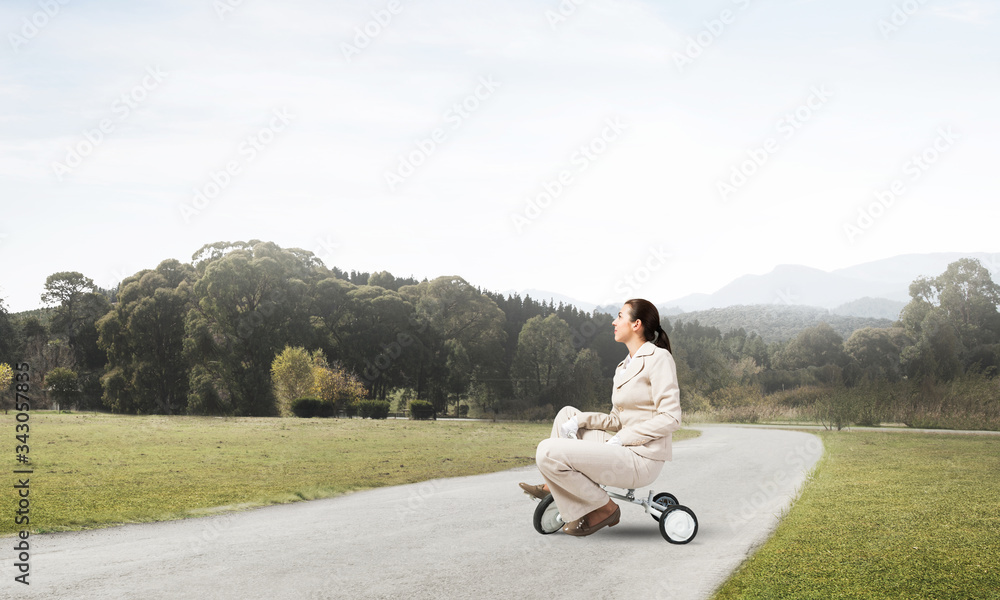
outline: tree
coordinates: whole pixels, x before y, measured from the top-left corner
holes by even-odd
[[[590,409],[602,412],[610,411],[611,383],[608,378],[603,375],[599,357],[596,351],[590,348],[583,348],[577,354],[573,362],[571,378],[567,390],[567,402],[584,410]]]
[[[740,358],[734,358],[730,359],[730,373],[733,382],[746,385],[756,380],[757,377],[763,370],[750,355]]]
[[[948,320],[954,327],[964,348],[968,349],[983,343],[995,343],[1000,340],[1000,313],[997,308],[1000,303],[1000,286],[992,280],[990,272],[977,260],[965,258],[950,264],[944,272],[934,280],[933,286],[938,295],[939,305]]]
[[[271,376],[280,414],[284,416],[292,416],[291,408],[293,401],[307,396],[313,388],[315,381],[313,369],[313,358],[305,348],[286,346],[282,352],[276,356],[271,366]]]
[[[0,362],[15,362],[15,353],[18,343],[18,338],[16,330],[2,299],[0,299]]]
[[[835,365],[842,366],[845,362],[846,356],[843,349],[843,338],[826,323],[821,323],[816,326],[804,329],[790,341],[781,354],[779,367],[789,369],[799,369],[807,367],[822,367],[828,365]]]
[[[672,328],[664,327],[671,339],[673,353],[678,369],[678,377],[681,389],[698,396],[706,396],[730,384],[733,376],[733,372],[721,332],[715,327],[703,326],[696,320],[689,323],[678,321]]]
[[[17,352],[19,356],[26,356],[27,352],[28,346],[32,340],[40,339],[47,340],[49,336],[49,332],[36,316],[30,316],[23,320],[20,325],[18,335],[18,339]]]
[[[485,385],[496,384],[503,378],[504,344],[506,337],[504,330],[505,314],[494,301],[459,276],[443,276],[430,281],[400,287],[399,293],[415,307],[417,322],[428,326],[420,337],[425,353],[419,357],[417,390],[419,399],[429,397],[437,410],[444,409],[448,395],[459,381],[470,385],[474,378]],[[468,360],[458,358],[463,351]],[[442,364],[443,370],[434,367]],[[454,358],[448,364],[448,356]]]
[[[33,317],[29,317],[22,325],[21,329],[22,347],[20,351],[23,361],[29,363],[33,372],[38,373],[46,373],[57,367],[72,368],[76,365],[75,355],[72,349],[64,339],[49,339],[49,332]],[[47,405],[50,400],[48,391],[43,385],[42,390],[43,396],[41,404]]]
[[[98,405],[101,400],[101,388],[100,377],[107,365],[107,355],[99,348],[96,322],[111,310],[108,291],[99,289],[91,279],[78,272],[59,272],[48,277],[41,298],[44,303],[57,305],[53,314],[50,327],[51,333],[64,339],[74,354],[74,367],[79,374],[82,394],[80,400],[81,405]]]
[[[396,292],[375,286],[363,285],[347,289],[344,298],[346,306],[341,315],[329,356],[349,371],[359,375],[367,388],[371,398],[384,400],[389,390],[406,385],[417,387],[419,374],[419,363],[425,352],[412,304]]]
[[[910,373],[935,376],[948,379],[977,363],[983,368],[989,365],[1000,350],[1000,286],[992,280],[990,273],[978,260],[965,258],[949,264],[944,273],[934,278],[919,278],[910,285],[911,300],[900,314],[900,322],[917,347],[906,349],[904,361]]]
[[[97,291],[97,287],[92,280],[78,272],[58,272],[47,277],[41,299],[43,303],[58,305],[63,319],[70,323],[74,322],[74,318],[80,302],[84,296]]]
[[[311,345],[312,331],[308,315],[309,287],[319,276],[324,268],[311,254],[300,250],[285,250],[272,243],[253,241],[208,245],[194,255],[195,269],[200,274],[193,288],[194,305],[186,317],[185,355],[193,366],[190,379],[191,410],[197,412],[218,412],[240,416],[269,416],[278,413],[269,371],[276,353],[286,345]]]
[[[961,341],[952,324],[941,311],[932,309],[927,311],[923,319],[913,330],[916,334],[916,339],[914,344],[903,349],[901,353],[901,365],[909,377],[929,377],[948,381],[960,374],[962,368],[960,359]]]
[[[518,337],[518,346],[511,375],[516,391],[521,398],[537,397],[544,391],[566,381],[570,372],[576,352],[573,348],[568,324],[553,313],[543,319],[539,316],[533,317],[526,322]]]
[[[853,332],[850,338],[844,344],[846,354],[870,380],[885,380],[893,382],[899,381],[903,374],[901,366],[901,356],[904,348],[912,343],[902,327],[882,328],[866,327]]]
[[[505,315],[494,302],[459,276],[444,276],[412,286],[405,286],[399,289],[402,296],[411,300],[419,316],[426,319],[431,327],[437,331],[443,340],[453,339],[462,343],[472,357],[488,353],[504,341],[503,326]]]
[[[173,414],[186,412],[188,404],[189,365],[183,353],[185,316],[190,308],[191,285],[195,275],[192,267],[171,259],[160,263],[155,270],[144,270],[120,282],[117,306],[97,323],[98,343],[108,357],[108,370],[101,379],[104,404],[114,412],[137,414]]]
[[[462,343],[454,339],[450,339],[445,342],[446,367],[448,375],[445,384],[445,392],[455,403],[455,416],[460,416],[460,407],[463,394],[467,393],[472,380],[473,368],[468,353]]]
[[[756,364],[762,368],[769,368],[770,366],[767,345],[759,335],[754,332],[749,335],[741,349],[741,355],[751,357]]]
[[[58,272],[47,277],[41,299],[44,304],[56,304],[56,310],[52,320],[51,330],[55,333],[66,333],[72,346],[76,345],[76,338],[82,326],[88,322],[92,323],[105,314],[110,307],[107,297],[100,293],[92,280],[78,272]]]
[[[394,291],[398,288],[395,278],[387,271],[383,270],[372,274],[368,280],[367,285],[375,286]]]
[[[317,282],[313,290],[310,312],[312,325],[321,345],[325,348],[328,356],[335,356],[342,350],[347,352],[346,343],[343,335],[345,326],[351,320],[351,300],[348,296],[349,292],[357,287],[352,284],[336,277],[328,277]]]
[[[9,408],[8,402],[11,397],[9,393],[8,394],[10,384],[13,382],[14,376],[13,370],[9,364],[5,363],[0,363],[0,405],[2,405],[6,415]]]
[[[52,394],[56,402],[56,410],[58,410],[61,404],[74,401],[78,395],[79,391],[79,382],[77,373],[69,369],[58,367],[51,370],[45,374],[45,384]]]

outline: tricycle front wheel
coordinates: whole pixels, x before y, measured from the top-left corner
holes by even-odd
[[[559,531],[565,524],[560,515],[551,493],[539,502],[534,512],[533,519],[534,528],[541,534],[550,534]]]
[[[661,535],[671,544],[687,544],[696,536],[698,529],[698,521],[693,511],[686,506],[676,505],[667,508],[662,514],[659,520],[659,527]]]

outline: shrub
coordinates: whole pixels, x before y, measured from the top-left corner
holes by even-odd
[[[682,389],[680,393],[680,400],[682,411],[684,414],[710,410],[711,408],[708,398],[693,390]]]
[[[847,388],[856,398],[855,403],[857,411],[856,418],[856,423],[861,426],[877,426],[890,419],[890,415],[898,403],[898,394],[895,386],[884,380],[877,380],[872,382],[864,378],[853,388]]]
[[[361,418],[382,419],[387,419],[390,406],[390,402],[386,401],[372,400],[362,400],[357,403],[357,408],[358,414]]]
[[[344,369],[336,363],[328,364],[323,356],[319,355],[313,358],[313,386],[311,395],[334,404],[334,415],[337,410],[343,409],[350,416],[354,416],[357,410],[356,403],[365,399],[366,392],[364,387],[357,377]]]
[[[760,403],[762,404],[750,404],[739,406],[731,406],[714,409],[713,419],[722,422],[745,423],[755,423],[776,420],[782,416],[781,412],[778,407],[772,404]]]
[[[293,401],[291,405],[291,410],[294,415],[301,418],[310,418],[318,415],[323,407],[323,402],[317,398],[300,398]]]
[[[712,393],[710,399],[712,406],[720,408],[733,408],[751,406],[757,406],[763,404],[763,396],[759,386],[751,384],[738,384],[722,388]]]
[[[975,429],[1000,430],[1000,378],[993,378],[981,373],[970,373],[947,383],[937,383],[927,380],[911,385],[907,400],[899,412],[901,419],[907,426],[922,428]]]
[[[410,409],[411,417],[415,419],[429,419],[434,418],[435,414],[434,408],[432,402],[421,400],[412,400],[410,403]]]
[[[45,383],[49,388],[58,406],[59,405],[68,404],[76,400],[79,395],[79,379],[77,373],[67,368],[57,367],[50,370],[45,376]]]
[[[829,388],[828,393],[815,403],[816,419],[826,428],[840,430],[858,421],[860,413],[860,398],[851,390],[843,387]]]
[[[798,387],[803,384],[801,372],[797,371],[781,370],[776,369],[762,372],[758,377],[763,387],[763,393],[768,394]]]
[[[769,396],[775,402],[784,406],[793,408],[814,406],[819,401],[824,399],[829,394],[829,389],[815,386],[808,386],[782,390],[775,392]]]
[[[336,405],[334,401],[330,400],[321,400],[320,407],[316,415],[316,416],[324,418],[336,417]]]
[[[283,416],[288,416],[292,413],[291,406],[297,399],[307,397],[314,383],[314,377],[312,367],[313,360],[308,351],[301,347],[287,347],[273,359],[271,367],[271,376],[279,413]]]

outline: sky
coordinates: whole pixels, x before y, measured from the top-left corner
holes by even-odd
[[[12,313],[39,307],[47,275],[78,270],[104,288],[171,257],[185,262],[205,243],[258,239],[314,252],[327,266],[423,279],[455,274],[492,291],[543,289],[591,303],[616,303],[639,295],[659,302],[698,292],[711,293],[740,275],[766,273],[782,263],[832,270],[906,253],[998,251],[1000,102],[1000,9],[995,2],[913,0],[648,2],[635,0],[453,1],[186,0],[152,1],[11,0],[0,6],[0,269],[0,298]]]

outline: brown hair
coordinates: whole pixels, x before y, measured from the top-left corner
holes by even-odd
[[[631,321],[639,320],[643,326],[643,331],[645,340],[653,343],[657,346],[672,352],[670,342],[666,333],[660,324],[660,319],[658,310],[652,303],[644,299],[630,299],[624,303],[630,306]]]

